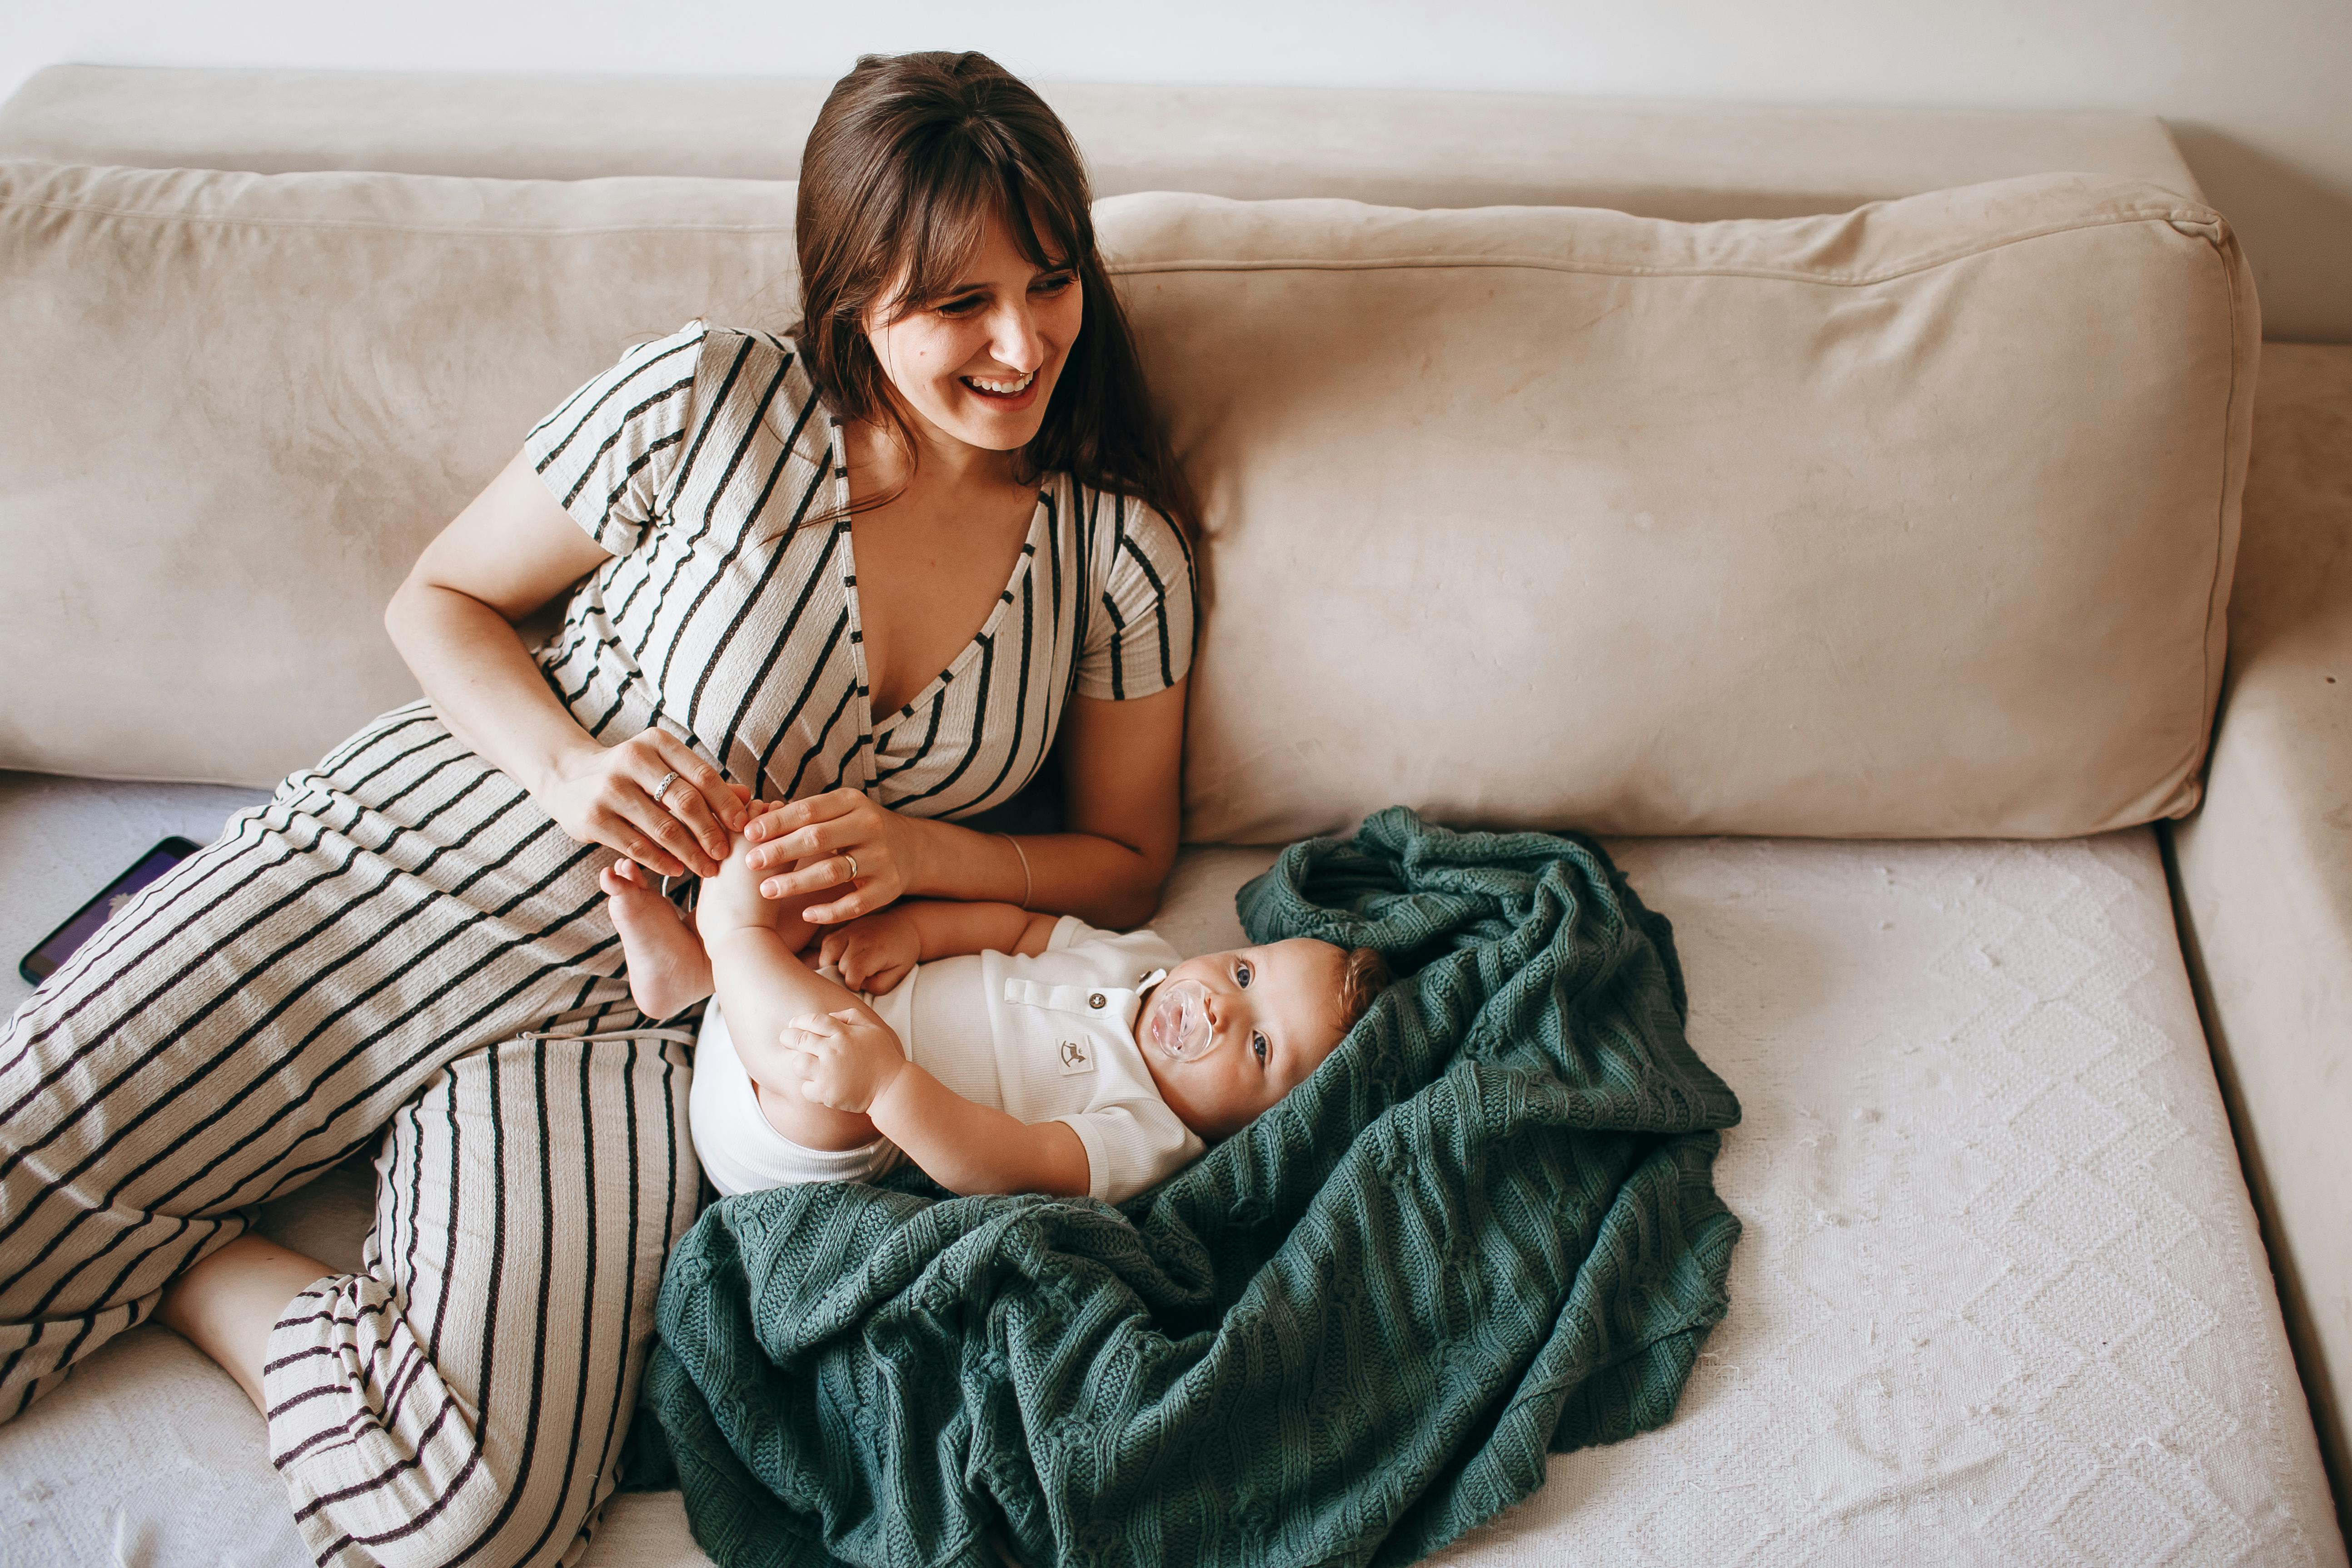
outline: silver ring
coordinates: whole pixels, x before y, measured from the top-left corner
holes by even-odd
[[[848,868],[848,880],[854,882],[858,875],[858,868],[855,857],[846,851],[839,851],[839,856],[846,862]]]
[[[676,770],[671,770],[664,775],[654,790],[653,796],[657,805],[667,810],[665,798],[667,789],[673,785],[679,776]]]

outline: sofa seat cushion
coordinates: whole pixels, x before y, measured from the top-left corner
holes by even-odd
[[[2183,935],[2205,978],[2206,1016],[2284,1294],[2285,1313],[2344,1502],[2352,1503],[2352,345],[2267,344],[2246,503],[2246,547],[2231,611],[2231,666],[2203,807],[2172,828]]]
[[[1730,1310],[1664,1429],[1611,1447],[1555,1458],[1543,1490],[1440,1559],[1480,1567],[1558,1563],[1570,1549],[1615,1562],[1906,1561],[1924,1538],[1948,1562],[2335,1564],[2345,1561],[2264,1258],[2188,988],[2152,833],[2146,828],[2077,841],[1906,844],[1702,839],[1610,842],[1643,900],[1673,920],[1692,995],[1691,1039],[1740,1095],[1748,1119],[1725,1136],[1717,1184],[1747,1228],[1734,1258]],[[102,1351],[58,1393],[0,1432],[0,1536],[28,1566],[103,1560],[118,1508],[156,1563],[299,1564],[294,1534],[261,1506],[278,1494],[256,1417],[229,1383],[163,1331],[144,1327]],[[1239,942],[1232,894],[1274,851],[1215,847],[1184,853],[1156,926],[1188,953]],[[335,1262],[354,1259],[370,1209],[369,1170],[353,1163],[270,1210],[270,1231]],[[698,1563],[674,1494],[620,1499],[586,1559],[592,1564]],[[24,791],[0,787],[0,845],[23,812]],[[110,867],[144,846],[131,835],[98,861]],[[14,860],[0,860],[0,908],[7,904]]]
[[[107,782],[0,771],[0,1016],[12,1012],[33,990],[17,971],[18,960],[159,840],[177,835],[204,845],[218,836],[230,814],[267,801],[268,792],[238,786]]]

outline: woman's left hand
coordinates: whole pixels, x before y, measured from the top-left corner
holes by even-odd
[[[885,907],[907,892],[914,880],[909,861],[914,834],[909,822],[856,790],[842,788],[797,800],[757,815],[745,827],[749,866],[764,876],[760,889],[766,898],[782,901],[845,887],[846,896],[803,909],[803,917],[816,924],[836,924]]]

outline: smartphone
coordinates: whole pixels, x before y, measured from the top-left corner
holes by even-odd
[[[27,952],[19,963],[19,973],[36,986],[67,963],[74,952],[142,889],[162,878],[181,861],[197,853],[201,847],[186,837],[175,836],[163,839]]]

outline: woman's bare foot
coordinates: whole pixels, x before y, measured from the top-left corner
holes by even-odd
[[[610,910],[620,936],[632,998],[647,1018],[668,1018],[712,994],[713,982],[709,959],[698,935],[688,927],[676,907],[645,881],[646,874],[632,861],[622,860],[600,873],[600,884],[608,896]]]

